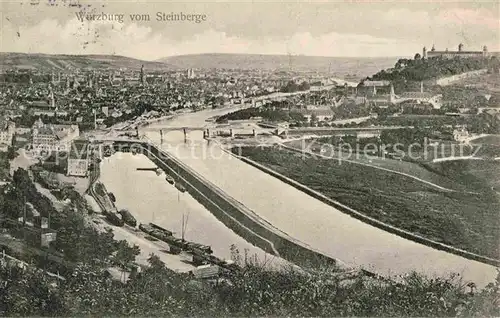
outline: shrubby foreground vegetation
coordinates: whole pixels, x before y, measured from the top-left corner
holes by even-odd
[[[116,241],[111,230],[100,234],[85,217],[89,211],[81,197],[69,187],[60,194],[71,201],[70,205],[62,211],[56,210],[48,199],[39,193],[25,171],[19,168],[14,175],[13,181],[0,191],[0,210],[2,218],[19,216],[22,212],[24,201],[29,202],[43,215],[51,215],[58,233],[57,240],[49,250],[52,255],[56,254],[65,261],[47,262],[46,256],[20,252],[13,255],[35,265],[24,270],[10,266],[0,266],[0,316],[9,316],[201,316],[205,317],[230,316],[452,316],[499,316],[500,277],[479,292],[460,282],[459,276],[433,279],[413,273],[394,281],[380,281],[360,275],[345,281],[339,278],[340,269],[330,268],[300,270],[284,267],[280,270],[272,270],[262,264],[251,262],[232,247],[233,258],[243,269],[239,272],[226,274],[223,280],[216,283],[198,280],[187,274],[179,274],[167,269],[157,256],[150,255],[149,265],[139,272],[132,270],[127,281],[110,276],[108,270],[111,266],[123,272],[130,271],[139,252],[137,246],[130,247],[126,241]],[[57,280],[42,270],[59,272],[66,280]]]
[[[243,272],[230,276],[227,282],[211,285],[168,270],[154,255],[150,260],[150,266],[141,273],[132,275],[129,281],[125,283],[114,280],[102,269],[80,264],[67,280],[56,285],[42,272],[33,270],[21,271],[15,268],[0,268],[0,315],[5,316],[19,315],[28,316],[48,315],[67,316],[71,315],[112,316],[323,316],[500,316],[499,308],[500,278],[479,292],[471,293],[468,287],[461,284],[454,278],[440,279],[428,279],[412,273],[400,283],[367,281],[360,277],[347,283],[338,281],[329,271],[315,271],[305,274],[293,270],[269,271],[254,265],[247,265]]]
[[[500,278],[479,292],[473,293],[455,277],[431,279],[413,273],[397,281],[377,281],[360,276],[347,281],[340,280],[337,275],[339,270],[334,268],[299,271],[285,267],[280,271],[271,270],[254,263],[247,263],[237,250],[233,249],[233,259],[244,268],[241,272],[228,274],[223,282],[215,284],[197,280],[185,274],[178,274],[168,270],[156,256],[150,256],[149,265],[140,273],[132,272],[127,282],[116,280],[106,270],[110,267],[116,267],[124,271],[131,268],[139,251],[137,247],[131,247],[124,241],[115,241],[111,232],[99,233],[85,220],[81,213],[89,212],[76,193],[69,189],[65,191],[67,197],[71,199],[71,208],[59,213],[47,199],[38,192],[24,170],[18,170],[11,185],[2,192],[1,210],[3,217],[19,215],[24,197],[29,202],[37,202],[33,205],[44,215],[51,213],[58,231],[58,237],[53,247],[65,261],[65,270],[57,269],[67,279],[59,282],[34,266],[24,270],[13,267],[0,267],[0,316],[67,316],[80,315],[103,316],[348,316],[466,316],[475,315],[496,316],[500,315],[499,306]],[[26,261],[41,265],[45,259],[31,254]],[[49,266],[46,270],[56,270]],[[15,255],[22,258],[27,256]]]

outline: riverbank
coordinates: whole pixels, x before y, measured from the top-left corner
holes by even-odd
[[[179,255],[174,255],[167,253],[170,249],[166,243],[160,242],[155,242],[148,240],[144,234],[140,230],[126,226],[121,227],[110,224],[102,214],[103,209],[94,187],[97,183],[101,182],[102,165],[111,159],[105,158],[100,164],[96,164],[97,169],[91,172],[90,183],[88,189],[88,194],[85,194],[84,198],[94,212],[99,214],[91,216],[85,216],[89,221],[88,223],[100,232],[104,232],[111,228],[115,240],[125,240],[132,246],[137,245],[140,249],[140,253],[136,257],[137,264],[144,266],[149,266],[148,260],[152,255],[156,255],[168,268],[176,272],[184,273],[192,270],[196,267],[187,263],[182,260]],[[116,204],[112,203],[115,208]]]
[[[426,245],[478,261],[496,266],[500,264],[499,259],[488,257],[499,252],[495,246],[495,238],[490,236],[498,227],[498,217],[489,201],[478,206],[478,199],[462,193],[459,198],[449,193],[432,190],[427,186],[406,181],[402,183],[385,171],[376,172],[377,176],[368,177],[376,171],[360,167],[352,169],[348,163],[338,164],[332,160],[315,160],[311,157],[302,159],[296,157],[288,150],[264,149],[248,148],[239,149],[243,156],[256,160],[266,168],[249,160],[245,161],[296,187],[312,196],[372,225],[379,227],[390,232]],[[470,221],[466,224],[470,230],[465,232],[458,228],[456,222],[457,218]],[[466,233],[481,231],[483,240],[478,241]],[[483,211],[483,219],[477,220],[478,212],[474,208]],[[434,209],[431,215],[425,210],[427,204]],[[479,255],[472,251],[482,251],[486,254]],[[426,202],[418,201],[420,197],[426,197]],[[307,173],[301,165],[308,166]],[[494,211],[486,215],[484,211]],[[464,246],[469,250],[459,249]],[[357,212],[349,208],[355,209],[363,213]],[[364,184],[359,184],[362,178]],[[471,223],[471,216],[475,221]]]

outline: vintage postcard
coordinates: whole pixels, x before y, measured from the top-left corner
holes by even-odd
[[[500,4],[497,0],[453,1],[357,1],[290,1],[0,0],[0,316],[117,316],[199,317],[267,316],[272,317],[395,316],[500,316]]]

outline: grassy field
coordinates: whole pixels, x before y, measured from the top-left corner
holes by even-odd
[[[442,187],[459,191],[475,191],[478,189],[470,188],[468,184],[458,183],[454,180],[431,169],[424,163],[431,162],[435,155],[430,147],[427,154],[422,153],[416,154],[423,158],[426,157],[426,160],[416,161],[409,161],[392,159],[387,157],[368,156],[363,153],[354,153],[349,156],[345,151],[339,155],[339,148],[332,151],[324,151],[323,155],[336,159],[340,157],[349,161],[363,165],[370,165],[376,167],[410,175],[435,184]],[[313,142],[312,140],[305,142],[298,140],[285,143],[288,146],[300,149],[306,149],[315,153],[320,153],[321,147],[325,148],[322,143],[315,141],[313,146],[309,147],[309,142]],[[443,151],[439,151],[436,157],[445,156],[450,156],[452,153],[450,145],[443,145]],[[467,155],[471,153],[466,149],[463,153]],[[457,155],[460,150],[456,150]]]
[[[460,191],[454,192],[440,191],[426,184],[401,175],[353,163],[343,162],[339,165],[338,160],[324,160],[312,158],[304,158],[299,154],[279,149],[264,149],[247,147],[242,149],[242,155],[261,163],[305,185],[376,219],[440,242],[490,257],[499,258],[500,220],[500,204],[497,193],[481,183],[478,176],[474,185],[479,194],[469,194]],[[460,178],[449,178],[457,167],[441,170],[441,177],[459,182]],[[440,163],[444,168],[449,163]]]
[[[492,189],[495,191],[500,192],[500,161],[474,160],[462,160],[456,161],[431,163],[426,165],[430,170],[454,180],[457,183],[465,184],[469,189],[482,190]]]

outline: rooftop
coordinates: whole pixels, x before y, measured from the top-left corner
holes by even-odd
[[[483,54],[483,51],[429,51],[428,54],[465,54],[463,55],[472,54]]]
[[[403,92],[402,94],[401,92],[401,97],[410,98],[430,98],[434,96],[436,96],[436,94],[434,94],[427,92]]]

